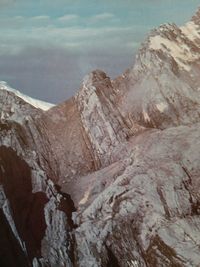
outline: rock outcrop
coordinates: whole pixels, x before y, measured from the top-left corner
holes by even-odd
[[[0,92],[0,221],[2,236],[0,245],[5,247],[0,254],[0,266],[67,267],[200,267],[200,261],[200,178],[200,62],[200,10],[190,21],[181,28],[173,24],[162,25],[151,33],[138,52],[135,64],[120,76],[112,80],[102,71],[96,70],[86,76],[78,93],[66,102],[53,106],[33,101],[8,88],[3,82]]]
[[[5,227],[2,231],[12,232],[11,240],[15,238],[18,243],[17,249],[21,251],[18,255],[14,255],[28,264],[23,266],[72,266],[70,252],[72,255],[70,242],[71,238],[69,231],[72,227],[67,219],[66,207],[71,210],[70,198],[59,193],[52,181],[55,176],[52,157],[52,151],[45,130],[45,125],[38,121],[36,124],[37,118],[41,116],[42,110],[34,107],[12,92],[8,91],[4,88],[0,92],[1,103],[0,108],[1,121],[0,126],[0,204],[2,216],[2,223]],[[14,246],[11,242],[4,254],[0,255],[0,262],[4,262],[4,257],[9,258]],[[9,266],[16,266],[16,262],[12,260]],[[4,223],[7,219],[7,225]]]

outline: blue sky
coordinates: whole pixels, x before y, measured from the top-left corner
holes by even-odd
[[[99,68],[103,69],[112,77],[118,75],[133,62],[134,56],[140,44],[150,30],[162,23],[174,22],[180,25],[188,21],[200,5],[200,1],[194,0],[103,0],[54,0],[0,0],[0,34],[1,38],[0,47],[0,79],[5,80],[12,86],[34,97],[53,102],[60,102],[69,97],[77,91],[84,75],[93,69]]]

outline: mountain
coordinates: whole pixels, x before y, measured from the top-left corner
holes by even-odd
[[[2,83],[0,93],[0,227],[1,239],[0,266],[67,267],[174,267],[200,267],[200,237],[200,178],[200,76],[200,9],[185,26],[179,27],[174,24],[162,25],[151,32],[136,56],[135,64],[118,77],[112,81],[102,70],[95,70],[85,77],[78,93],[73,97],[65,102],[55,106],[34,101]]]
[[[23,94],[17,90],[10,87],[8,85],[5,81],[0,81],[0,90],[2,90],[13,93],[14,94],[25,101],[26,102],[35,107],[43,110],[47,110],[54,106],[54,105],[40,100],[34,99],[28,96]]]

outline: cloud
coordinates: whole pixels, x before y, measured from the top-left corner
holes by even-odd
[[[50,19],[50,17],[46,15],[41,15],[39,16],[35,16],[30,18],[30,19],[37,20],[46,20]]]
[[[78,15],[74,14],[67,14],[63,16],[58,18],[58,21],[63,22],[67,22],[76,20],[80,18]]]
[[[37,27],[46,26],[51,23],[51,19],[50,17],[46,15],[42,15],[29,17],[18,15],[14,16],[0,16],[0,26],[1,24],[0,33],[5,37],[11,35],[12,31],[15,36],[13,30],[18,31],[19,36],[22,34],[20,33],[26,32],[26,35],[30,32],[32,28]]]
[[[105,20],[110,20],[115,18],[115,15],[111,13],[109,13],[105,12],[107,13],[103,13],[97,14],[95,15],[90,18],[91,22],[96,22],[94,23],[99,22],[105,22]]]
[[[100,13],[102,14],[98,14],[92,17],[97,20],[101,20],[113,18],[115,17],[115,15],[111,13]]]
[[[113,47],[117,47],[123,50],[126,49],[129,51],[132,49],[126,45],[133,41],[139,45],[141,39],[144,34],[149,29],[145,27],[113,27],[109,26],[99,27],[82,27],[78,26],[74,27],[63,27],[61,28],[54,25],[48,25],[50,26],[37,27],[33,27],[30,29],[23,28],[15,29],[11,29],[7,31],[0,43],[0,54],[17,54],[25,48],[31,46],[38,46],[42,48],[49,47],[60,47],[74,52],[82,50],[91,51],[95,46],[98,50],[105,46],[112,53]]]
[[[0,55],[10,54],[13,55],[18,54],[28,47],[41,47],[42,49],[49,48],[61,48],[71,52],[72,53],[76,53],[82,51],[92,51],[93,49],[100,50],[104,49],[108,51],[112,54],[113,49],[123,50],[133,53],[139,45],[144,36],[149,30],[149,28],[145,26],[122,27],[112,26],[102,26],[102,27],[91,25],[87,27],[77,26],[71,26],[59,27],[59,25],[48,24],[45,26],[32,26],[32,28],[26,28],[20,27],[7,30],[2,35],[3,37],[0,43]]]
[[[56,103],[64,101],[71,96],[79,89],[84,76],[89,72],[97,68],[105,71],[114,78],[125,70],[132,62],[133,53],[124,53],[118,49],[113,49],[111,53],[105,49],[101,50],[94,48],[91,52],[84,51],[73,53],[59,47],[49,48],[33,47],[29,47],[15,55],[0,55],[0,80],[5,80],[13,87],[33,97]]]

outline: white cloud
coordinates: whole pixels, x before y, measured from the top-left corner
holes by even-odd
[[[115,15],[111,13],[102,13],[98,14],[94,16],[91,17],[91,19],[93,22],[97,22],[101,21],[108,20],[115,18]]]
[[[31,19],[36,20],[46,20],[50,19],[50,17],[46,15],[41,15],[39,16],[31,17]]]
[[[20,52],[27,47],[32,46],[45,48],[46,47],[61,47],[68,50],[73,51],[78,51],[82,50],[89,51],[95,49],[106,50],[112,53],[112,49],[118,49],[130,51],[133,51],[139,42],[134,38],[135,34],[134,35],[135,30],[134,27],[114,27],[109,26],[103,27],[82,27],[78,26],[74,27],[63,27],[61,28],[54,25],[50,25],[47,27],[33,27],[30,29],[18,28],[20,29],[11,29],[4,34],[4,38],[1,40],[0,49],[0,54],[16,54]],[[145,29],[141,29],[141,31],[145,31]],[[132,41],[135,39],[135,42]],[[0,32],[1,35],[1,29]]]
[[[58,21],[62,22],[66,22],[73,21],[79,19],[79,16],[76,14],[67,14],[63,16],[58,18]]]
[[[6,16],[4,17],[0,17],[0,26],[1,24],[0,33],[3,31],[4,31],[4,35],[10,34],[8,33],[11,31],[13,30],[11,29],[18,29],[23,32],[24,29],[26,29],[34,27],[37,25],[39,27],[47,24],[48,21],[48,25],[51,19],[49,16],[45,15],[42,15],[38,16],[31,17],[19,16],[15,16],[11,17]],[[20,35],[20,32],[19,33]]]
[[[0,54],[17,54],[27,47],[39,47],[43,48],[60,47],[74,52],[86,50],[88,51],[96,49],[112,52],[112,49],[118,48],[123,50],[132,51],[135,49],[147,30],[147,26],[142,26],[138,25],[132,26],[126,26],[118,22],[117,23],[113,23],[117,18],[113,13],[102,13],[87,17],[81,17],[77,14],[66,14],[63,16],[57,18],[53,18],[44,14],[32,17],[23,16],[7,17],[0,17],[0,35],[2,36],[0,46]]]

